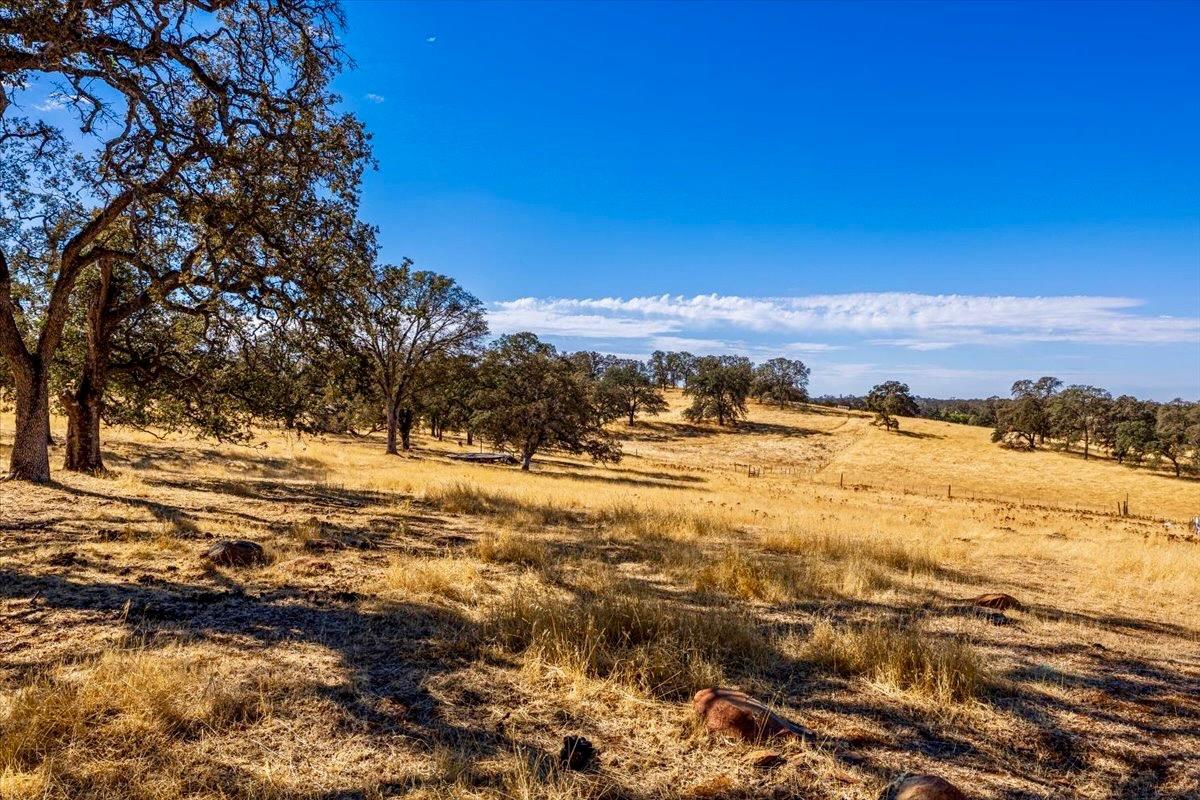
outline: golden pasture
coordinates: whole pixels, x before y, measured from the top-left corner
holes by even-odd
[[[939,773],[978,798],[1186,798],[1200,791],[1200,545],[1181,536],[1184,521],[1200,513],[1200,483],[1053,450],[1019,453],[990,444],[987,430],[906,418],[899,434],[875,428],[866,416],[833,409],[752,407],[749,420],[732,430],[684,423],[677,392],[669,414],[618,429],[627,457],[610,467],[555,453],[541,454],[531,472],[450,461],[465,444],[419,436],[412,454],[387,456],[378,437],[301,438],[265,430],[253,447],[106,430],[109,477],[57,474],[54,486],[0,484],[0,794],[2,798],[749,797],[874,798],[901,771]],[[690,694],[714,683],[741,688],[818,733],[816,741],[773,743],[785,762],[770,771],[753,766],[751,746],[711,737],[695,723]],[[270,563],[257,568],[214,568],[198,557],[219,536],[263,543]],[[585,734],[601,752],[596,770],[580,773],[560,769],[554,756],[566,734]],[[962,601],[989,591],[1015,595],[1025,609],[980,616]],[[12,431],[8,416],[0,419],[0,457]],[[1128,495],[1131,517],[1113,513]]]

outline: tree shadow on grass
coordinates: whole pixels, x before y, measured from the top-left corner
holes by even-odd
[[[0,599],[34,598],[41,609],[64,610],[125,625],[134,636],[152,644],[157,641],[215,642],[244,651],[297,644],[319,646],[335,653],[345,680],[320,683],[318,692],[342,707],[356,729],[372,734],[403,735],[427,742],[468,741],[483,751],[495,747],[494,737],[450,720],[444,707],[427,688],[430,681],[464,668],[474,654],[478,631],[476,622],[447,607],[410,601],[375,605],[369,609],[354,600],[320,596],[289,587],[249,594],[233,581],[214,581],[218,587],[155,580],[146,582],[82,581],[58,574],[31,574],[11,569],[0,569]]]
[[[122,467],[139,470],[151,469],[186,474],[193,472],[197,463],[217,464],[224,470],[252,477],[320,481],[328,475],[329,468],[318,459],[303,455],[270,455],[251,446],[221,449],[217,447],[166,441],[160,444],[122,442],[111,449],[105,448],[104,458],[110,467]]]
[[[900,429],[898,429],[892,432],[893,434],[908,438],[923,439],[944,439],[945,436],[931,433]]]

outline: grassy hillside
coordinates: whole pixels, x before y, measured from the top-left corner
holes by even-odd
[[[412,455],[386,457],[378,439],[290,437],[268,432],[254,447],[225,446],[122,430],[108,431],[110,477],[61,476],[53,487],[0,484],[0,797],[154,797],[748,797],[874,798],[902,770],[940,773],[976,797],[1185,798],[1200,791],[1200,545],[1172,537],[1163,522],[1200,514],[1200,484],[1062,452],[1012,452],[988,443],[986,430],[912,419],[895,435],[841,410],[752,408],[750,421],[731,431],[685,423],[678,394],[668,415],[621,430],[627,457],[610,468],[551,453],[530,472],[449,461],[465,444],[420,438]],[[769,771],[751,763],[755,747],[709,736],[695,723],[689,697],[709,684],[737,686],[818,733],[816,741],[772,743],[786,763]],[[198,555],[219,536],[262,542],[270,563],[252,568],[213,567]],[[585,734],[601,751],[596,771],[560,770],[554,754],[566,734]],[[979,615],[962,600],[986,592],[1009,592],[1025,609]],[[1133,518],[1103,513],[1128,493]],[[12,429],[0,418],[0,456]]]

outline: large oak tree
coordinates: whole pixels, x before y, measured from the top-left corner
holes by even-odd
[[[496,444],[511,446],[518,452],[522,470],[529,470],[534,455],[545,447],[556,447],[571,453],[586,453],[600,461],[619,461],[621,454],[619,446],[603,429],[597,407],[593,382],[576,364],[531,333],[525,332],[502,337],[484,354],[479,367],[479,389],[474,401],[474,426]]]
[[[371,368],[372,379],[381,401],[387,425],[387,452],[394,454],[410,448],[410,434],[420,406],[420,390],[435,382],[428,372],[438,360],[473,351],[488,332],[482,304],[452,278],[429,271],[413,270],[411,260],[397,265],[385,265],[348,280],[337,297],[344,320],[335,336],[349,351],[359,355]]]
[[[115,263],[141,264],[138,239],[125,236],[138,212],[169,205],[184,223],[208,225],[209,199],[218,193],[237,198],[239,175],[253,169],[264,148],[317,161],[325,156],[312,150],[312,130],[326,140],[363,138],[357,125],[327,111],[336,100],[327,86],[343,62],[336,34],[342,20],[336,3],[329,0],[33,0],[0,8],[0,180],[0,348],[15,383],[16,427],[9,477],[43,481],[49,478],[47,440],[51,372],[71,310],[72,296],[82,275]],[[53,101],[78,125],[77,136],[21,111],[20,102],[32,92],[54,87]],[[149,290],[156,303],[189,282],[183,264],[160,274]],[[264,282],[276,288],[288,285],[288,275]],[[325,189],[336,193],[346,187],[333,180]],[[104,275],[94,284],[103,291]]]

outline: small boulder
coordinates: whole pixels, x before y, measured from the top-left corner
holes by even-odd
[[[247,540],[231,540],[224,539],[216,541],[204,554],[203,558],[218,566],[243,567],[264,564],[266,560],[266,555],[262,546],[255,542]]]
[[[1022,610],[1024,607],[1020,602],[1010,595],[1001,593],[990,593],[971,598],[965,601],[975,606],[1003,611],[1011,609]]]
[[[693,703],[696,714],[702,719],[710,732],[725,734],[753,742],[778,737],[814,738],[815,734],[810,730],[775,713],[762,703],[737,690],[722,688],[710,688],[702,690],[695,695]]]
[[[953,785],[940,777],[929,775],[915,775],[903,774],[890,784],[880,796],[880,800],[967,800],[965,795]]]
[[[577,771],[586,770],[593,766],[597,753],[595,747],[586,737],[569,735],[563,738],[563,744],[559,754],[559,764],[566,769]]]

